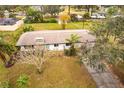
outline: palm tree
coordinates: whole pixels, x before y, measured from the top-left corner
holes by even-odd
[[[4,43],[0,42],[0,60],[2,60],[5,64],[6,61],[5,52],[4,48],[2,44]]]
[[[71,44],[73,45],[78,42],[79,42],[80,36],[79,36],[76,34],[71,34],[71,35],[70,39],[66,39],[66,41],[67,41]]]
[[[6,44],[5,43],[1,38],[0,40],[0,60],[4,63],[5,67],[8,62],[7,57],[8,56],[12,54],[9,52],[11,52],[10,47],[12,47]]]
[[[69,54],[70,56],[75,55],[76,55],[75,43],[79,42],[80,36],[79,36],[76,34],[71,34],[71,35],[70,39],[66,39],[66,40],[70,45]]]
[[[2,49],[0,47],[0,59],[5,63],[6,62],[6,58],[4,53]]]
[[[4,63],[5,67],[11,67],[13,64],[14,66],[13,59],[16,55],[17,52],[13,53],[12,54],[12,50],[10,50],[10,48],[11,46],[5,44],[1,45],[0,43],[0,60]],[[8,60],[8,58],[9,58],[9,59]]]

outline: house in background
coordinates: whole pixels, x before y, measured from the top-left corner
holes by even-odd
[[[71,34],[76,34],[81,37],[79,40],[81,42],[76,43],[75,45],[78,47],[80,47],[82,43],[89,42],[93,42],[95,41],[95,37],[93,35],[89,34],[89,31],[87,30],[46,30],[42,31],[39,31],[27,32],[23,34],[22,34],[17,43],[17,46],[19,46],[21,50],[21,51],[26,50],[30,48],[34,47],[38,45],[45,45],[45,48],[49,50],[62,50],[67,49],[71,46],[70,45],[66,40],[66,39],[70,39]]]

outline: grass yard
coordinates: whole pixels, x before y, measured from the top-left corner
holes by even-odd
[[[20,27],[20,28],[15,31],[0,31],[0,38],[1,36],[3,40],[8,44],[15,45],[17,41],[17,40],[21,34],[22,32],[23,34],[23,26]]]
[[[48,87],[53,88],[51,87],[58,88],[64,88],[71,87],[69,88],[76,87],[74,88],[85,87],[96,87],[96,86],[95,82],[94,82],[84,66],[85,65],[80,66],[79,61],[80,60],[76,57],[72,57],[58,56],[54,56],[45,63],[44,62],[43,68],[43,72],[42,74],[38,74],[36,71],[36,69],[33,65],[21,64],[15,64],[12,68],[6,69],[5,69],[1,66],[0,70],[7,70],[8,73],[2,74],[5,77],[9,79],[12,86],[12,87],[16,87],[15,83],[20,74],[23,73],[27,74],[29,77],[28,87]],[[0,81],[3,81],[3,77],[2,79]],[[1,72],[0,75],[1,77]]]
[[[61,30],[62,28],[60,24],[56,23],[36,23],[32,24],[27,24],[25,25],[30,25],[34,27],[35,30]],[[88,22],[84,22],[84,28],[83,27],[83,22],[73,22],[69,23],[66,25],[66,29],[86,29],[90,29],[90,27],[92,23],[91,21],[86,21]]]
[[[3,40],[8,44],[15,45],[18,39],[23,32],[23,26],[21,27],[20,28],[13,32],[12,30],[12,32],[8,31],[0,31],[0,37],[3,37]],[[36,23],[32,24],[24,24],[24,26],[27,26],[31,25],[34,29],[35,30],[41,30],[39,31],[46,30],[59,30],[60,29],[61,31],[61,25],[60,25],[57,23]],[[72,22],[74,23],[69,23],[66,25],[66,29],[83,29],[83,22]],[[84,29],[90,29],[90,27],[92,23],[91,21],[87,21],[89,22],[84,22]]]

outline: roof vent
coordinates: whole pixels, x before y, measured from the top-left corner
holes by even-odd
[[[44,38],[42,37],[37,37],[36,39],[35,37],[35,42],[37,45],[44,44]]]

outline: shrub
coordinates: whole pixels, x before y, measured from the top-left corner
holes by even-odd
[[[57,20],[54,18],[51,18],[44,20],[44,23],[57,23]]]
[[[65,49],[64,52],[65,55],[68,56],[76,56],[76,49],[73,47],[68,48],[70,49]]]
[[[9,17],[12,18],[16,18],[16,14],[10,13]]]
[[[49,23],[57,23],[57,20],[55,19],[51,19],[50,18]]]
[[[118,13],[118,8],[115,6],[111,6],[113,7],[109,7],[107,10],[107,15],[110,16],[111,16]]]
[[[0,82],[0,88],[10,88],[10,83],[7,79],[7,81]]]
[[[72,23],[73,22],[77,22],[78,20],[76,16],[78,15],[74,14],[71,14],[70,16],[71,18]]]
[[[85,19],[89,19],[90,17],[89,13],[88,12],[84,14],[83,17]]]
[[[27,87],[29,78],[28,77],[26,74],[22,74],[22,76],[21,74],[17,80],[17,86],[21,88]]]
[[[67,56],[69,56],[69,50],[68,49],[64,49],[64,54]]]
[[[27,26],[23,27],[23,32],[34,31],[34,28],[31,26]]]

